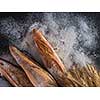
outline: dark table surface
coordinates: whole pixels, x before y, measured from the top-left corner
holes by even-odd
[[[11,42],[18,43],[14,41],[17,41],[15,40],[21,41],[24,37],[25,33],[27,33],[27,31],[30,25],[34,23],[35,22],[43,22],[44,20],[44,14],[46,13],[30,13],[32,12],[28,13],[27,12],[25,13],[8,13],[4,12],[6,13],[0,13],[0,55],[2,55],[2,53],[7,52],[9,43]],[[89,21],[95,24],[93,25],[96,29],[98,34],[97,40],[97,44],[95,49],[94,50],[90,50],[90,54],[91,56],[94,51],[97,56],[92,60],[94,60],[96,65],[99,66],[100,66],[100,44],[99,46],[100,42],[100,13],[55,13],[53,14],[57,14],[58,18],[60,16],[67,16],[67,15],[72,17],[73,19],[75,15],[76,16],[80,16],[83,17],[87,19],[87,21]],[[10,86],[10,85],[5,79],[0,77],[0,86]],[[14,28],[15,33],[11,33]],[[8,24],[3,24],[6,23]],[[6,30],[8,31],[5,31]]]

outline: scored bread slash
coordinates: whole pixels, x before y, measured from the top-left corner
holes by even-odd
[[[46,69],[50,72],[60,86],[68,86],[69,83],[71,87],[73,84],[76,84],[76,86],[81,86],[81,84],[78,84],[80,83],[76,81],[71,75],[67,74],[67,70],[60,59],[57,55],[53,48],[50,44],[42,34],[42,32],[36,29],[34,29],[32,30],[33,36],[33,41],[34,41],[38,51],[39,51],[40,55],[42,59]]]
[[[9,48],[12,55],[20,66],[21,66],[24,71],[29,79],[33,85],[39,87],[37,86],[43,87],[47,87],[52,86],[50,87],[57,86],[56,82],[52,76],[38,65],[37,66],[36,62],[30,59],[15,47],[14,46],[10,46]]]
[[[38,50],[40,53],[43,59],[42,59],[44,63],[46,66],[49,65],[49,62],[51,59],[52,61],[53,68],[57,68],[57,70],[63,73],[67,72],[66,71],[66,69],[64,65],[61,60],[60,60],[58,56],[51,45],[50,44],[45,38],[42,34],[43,33],[38,30],[34,29],[33,29],[32,33],[33,31],[33,38],[37,48],[38,48]],[[51,65],[49,66],[48,67],[48,68],[52,66]],[[48,61],[48,62],[46,61],[47,59]],[[56,64],[55,66],[53,65]]]
[[[4,60],[0,59],[0,72],[12,85],[18,87],[32,87],[33,86],[24,72],[24,71],[19,68],[16,67],[8,62]]]

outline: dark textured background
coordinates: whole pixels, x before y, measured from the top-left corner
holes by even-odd
[[[4,12],[6,13],[0,13],[0,55],[2,55],[2,53],[7,52],[9,43],[14,42],[17,40],[22,41],[22,40],[24,37],[25,33],[27,33],[27,31],[31,24],[35,22],[42,22],[44,17],[43,18],[44,14],[45,13],[8,13]],[[95,29],[96,27],[98,35],[97,39],[98,43],[97,43],[95,51],[96,55],[97,55],[95,59],[94,59],[97,66],[100,66],[100,44],[99,46],[100,42],[100,13],[69,13],[71,16],[71,14],[75,16],[80,16],[85,17],[89,20],[93,22],[95,25]],[[1,30],[2,27],[6,27],[7,26],[2,26],[2,20],[4,20],[10,17],[11,17],[15,20],[14,21],[18,22],[17,23],[19,27],[20,26],[18,29],[18,31],[14,33],[15,35],[11,35],[10,31],[6,33],[3,29],[3,33]],[[0,86],[9,86],[8,83],[3,79],[5,78],[0,78]],[[31,21],[29,17],[31,17],[32,20]],[[92,55],[92,49],[90,54]],[[16,34],[18,34],[17,37],[16,36]],[[12,40],[12,41],[9,40],[13,39]],[[11,22],[13,21],[12,19]],[[12,28],[13,30],[13,27]]]

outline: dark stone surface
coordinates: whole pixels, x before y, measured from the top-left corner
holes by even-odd
[[[8,45],[11,43],[20,43],[24,37],[25,33],[27,33],[27,31],[31,24],[35,22],[42,22],[43,20],[44,13],[29,13],[25,12],[27,13],[0,13],[0,55],[5,52],[7,52],[8,48]],[[98,43],[95,50],[96,55],[97,55],[95,59],[94,59],[98,67],[99,65],[100,67],[100,44],[99,46],[100,42],[100,13],[69,13],[71,14],[69,15],[73,14],[72,15],[85,17],[89,19],[87,20],[93,21],[94,24],[95,22],[95,26],[98,32],[98,37],[97,39]],[[10,86],[8,82],[0,77],[0,86]],[[93,52],[91,49],[91,56]],[[60,14],[62,13],[57,13]]]

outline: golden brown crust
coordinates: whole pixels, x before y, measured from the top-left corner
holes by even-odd
[[[19,68],[18,68],[11,64],[5,61],[0,59],[0,72],[12,85],[18,87],[32,87],[33,86],[24,72],[25,71],[23,71]]]
[[[10,51],[12,55],[20,66],[21,66],[24,71],[33,85],[36,86],[44,86],[42,87],[47,86],[57,86],[56,82],[55,81],[51,75],[47,72],[44,70],[33,61],[32,61],[29,59],[28,59],[26,55],[25,55],[20,51],[16,48],[12,46],[8,47],[10,48]]]
[[[68,74],[66,69],[65,67],[58,56],[57,55],[53,48],[50,44],[45,38],[39,30],[33,29],[33,39],[37,48],[37,49],[39,52],[44,63],[45,67],[52,75],[56,80],[59,85],[64,86],[68,86],[68,84],[69,82],[71,87],[73,83],[73,82],[77,85],[82,86],[79,82],[75,80],[72,76]]]

